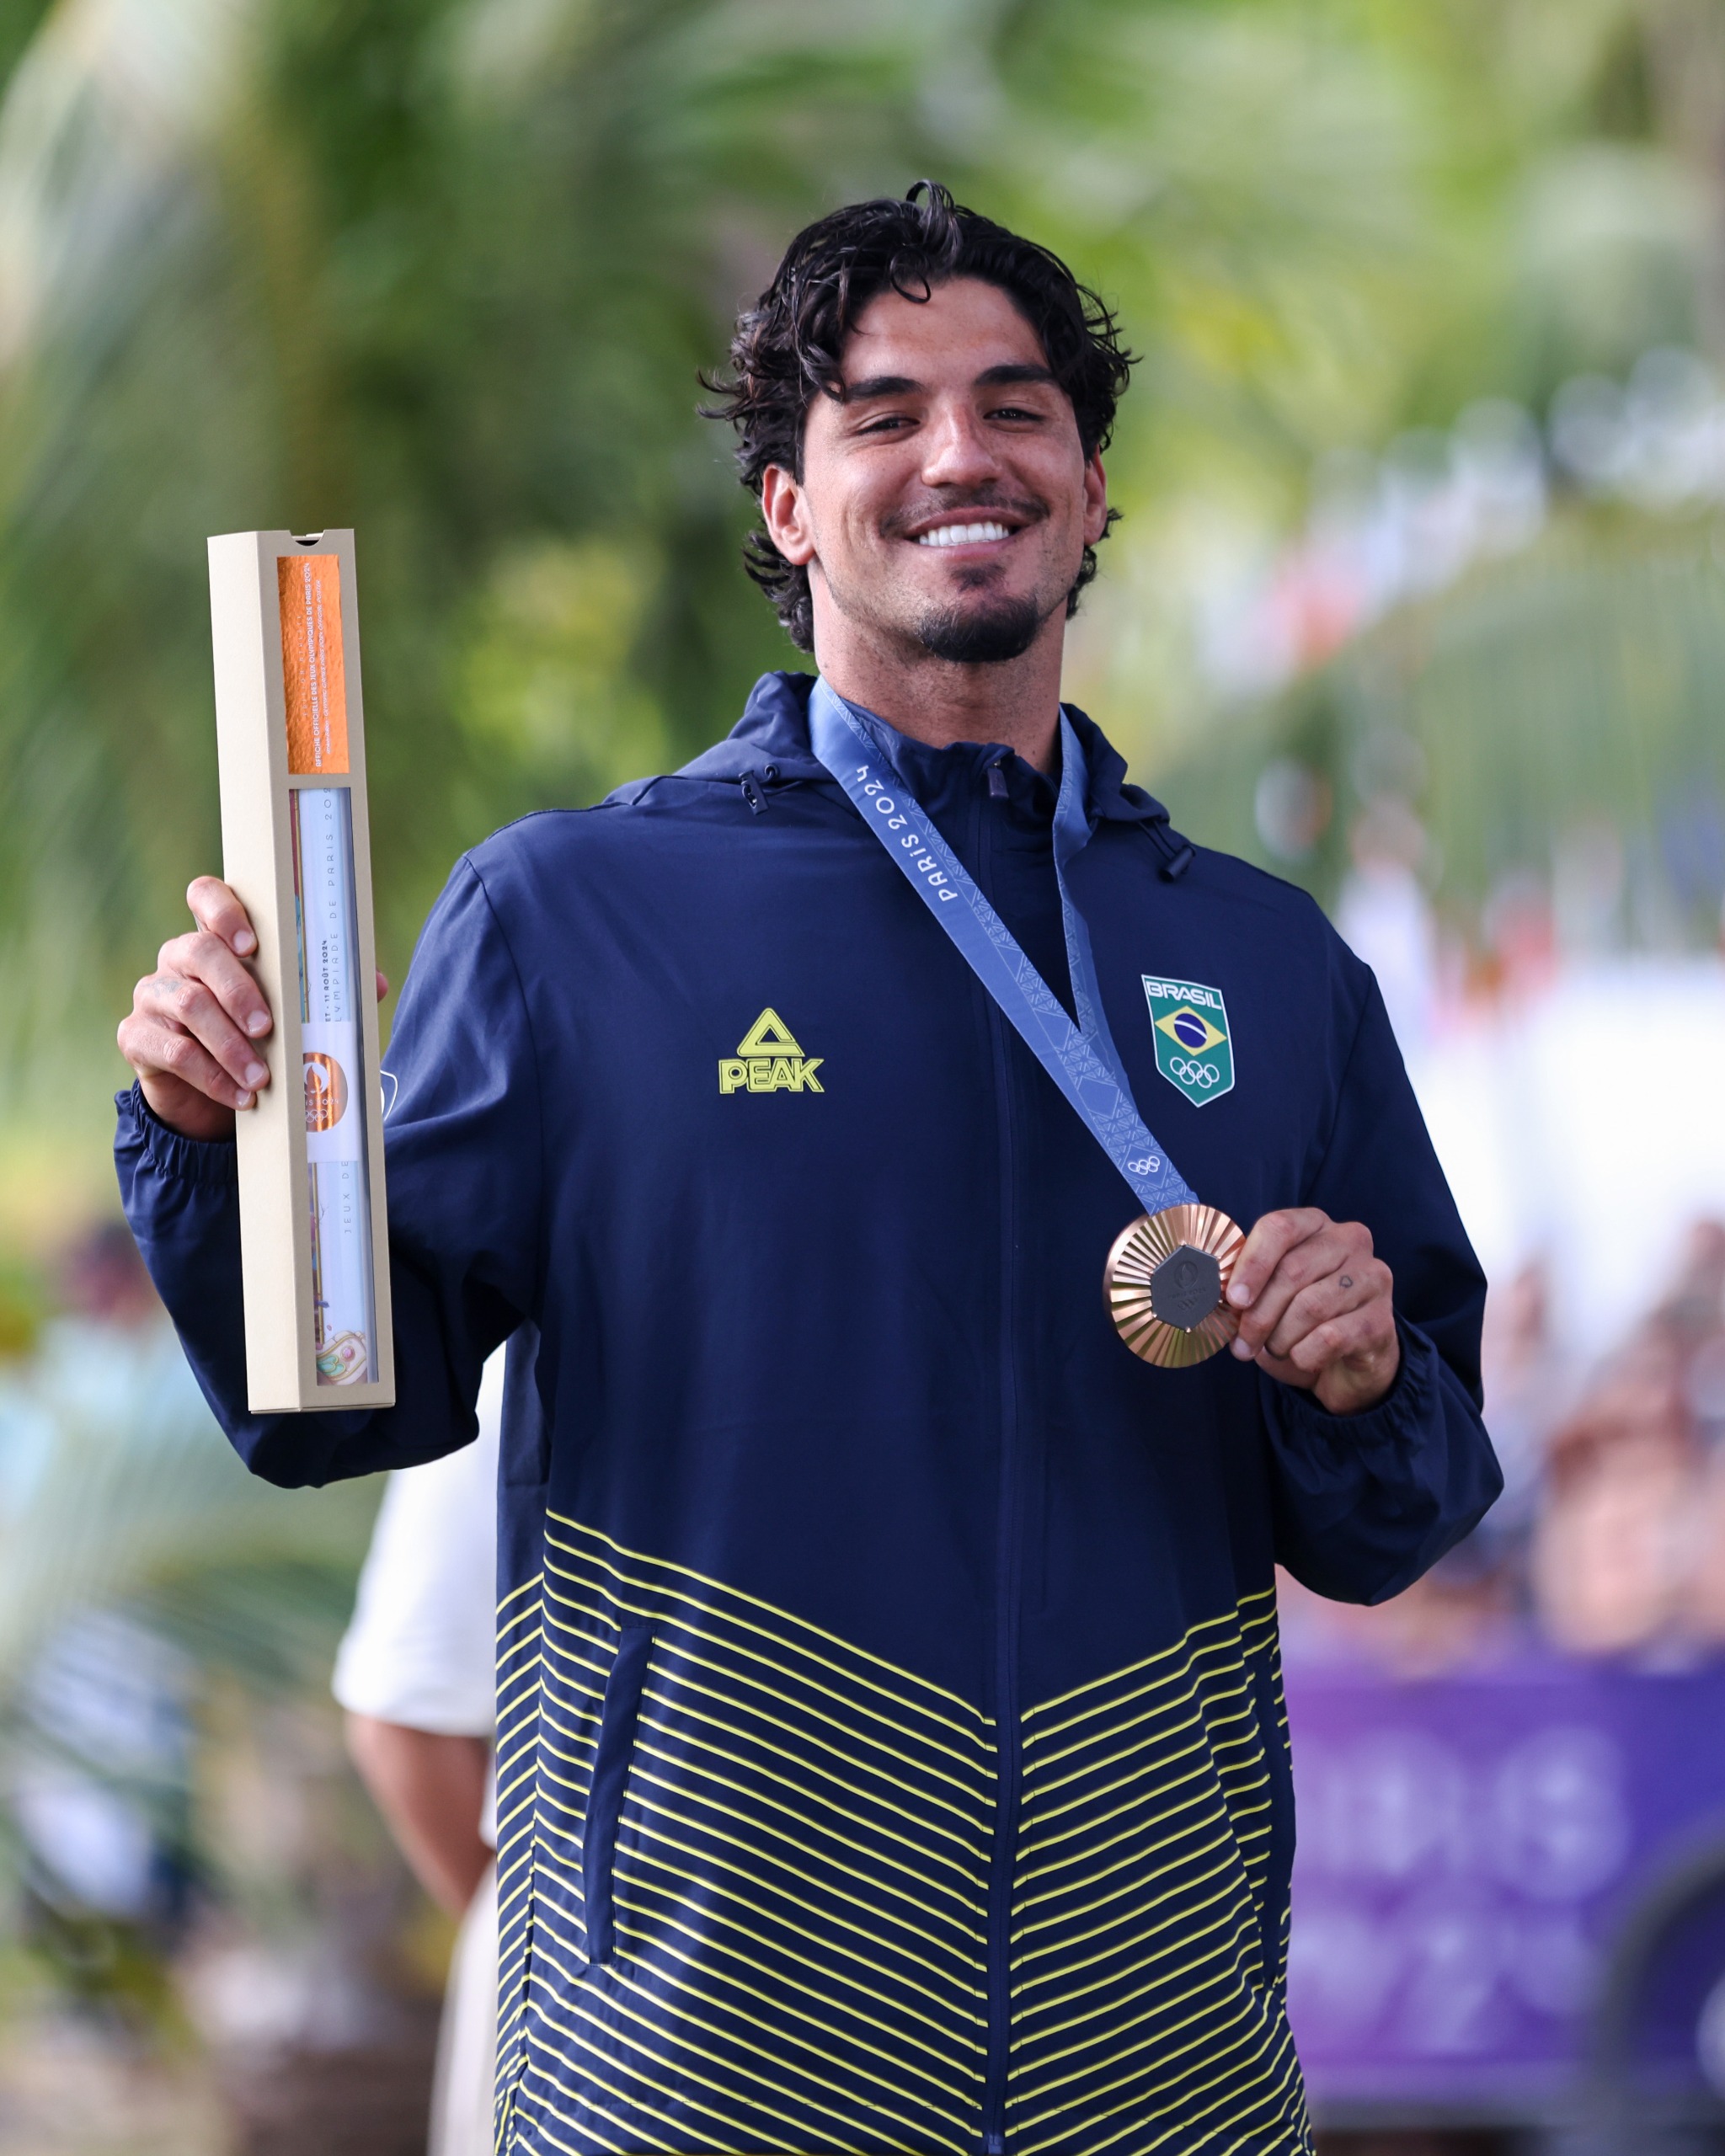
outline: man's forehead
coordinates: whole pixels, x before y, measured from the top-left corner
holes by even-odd
[[[1006,292],[978,279],[960,278],[935,286],[927,300],[906,298],[894,291],[877,294],[862,310],[847,336],[839,362],[846,402],[870,392],[890,394],[900,389],[957,377],[967,382],[1053,380],[1039,335]]]

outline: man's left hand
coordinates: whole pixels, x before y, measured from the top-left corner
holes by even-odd
[[[1361,1223],[1336,1223],[1317,1208],[1276,1211],[1261,1217],[1248,1235],[1233,1272],[1226,1300],[1240,1315],[1233,1354],[1251,1360],[1282,1383],[1311,1390],[1331,1413],[1345,1416],[1374,1407],[1389,1393],[1400,1364],[1400,1345],[1394,1319],[1391,1269],[1374,1256],[1371,1234]]]

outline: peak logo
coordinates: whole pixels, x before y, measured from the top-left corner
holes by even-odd
[[[782,1020],[769,1006],[762,1012],[739,1044],[735,1056],[718,1060],[718,1085],[721,1096],[743,1090],[754,1093],[780,1091],[823,1093],[824,1089],[814,1075],[825,1059],[806,1057]]]

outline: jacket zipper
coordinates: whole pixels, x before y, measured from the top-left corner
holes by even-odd
[[[998,1793],[989,1885],[985,1952],[987,2016],[981,2156],[1005,2156],[1007,2088],[1011,2031],[1010,1975],[1012,1901],[1020,1790],[1019,1727],[1016,1709],[1020,1582],[1019,1552],[1018,1430],[1013,1258],[1017,1225],[1011,1077],[1001,1014],[990,998],[987,1015],[996,1082],[1001,1185],[1001,1467],[996,1577],[996,1699]],[[985,890],[991,856],[991,818],[978,805],[979,862]]]

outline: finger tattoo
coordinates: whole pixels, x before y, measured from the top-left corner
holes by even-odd
[[[1339,1285],[1344,1290],[1350,1290],[1354,1284],[1352,1277],[1345,1274],[1340,1276]]]

